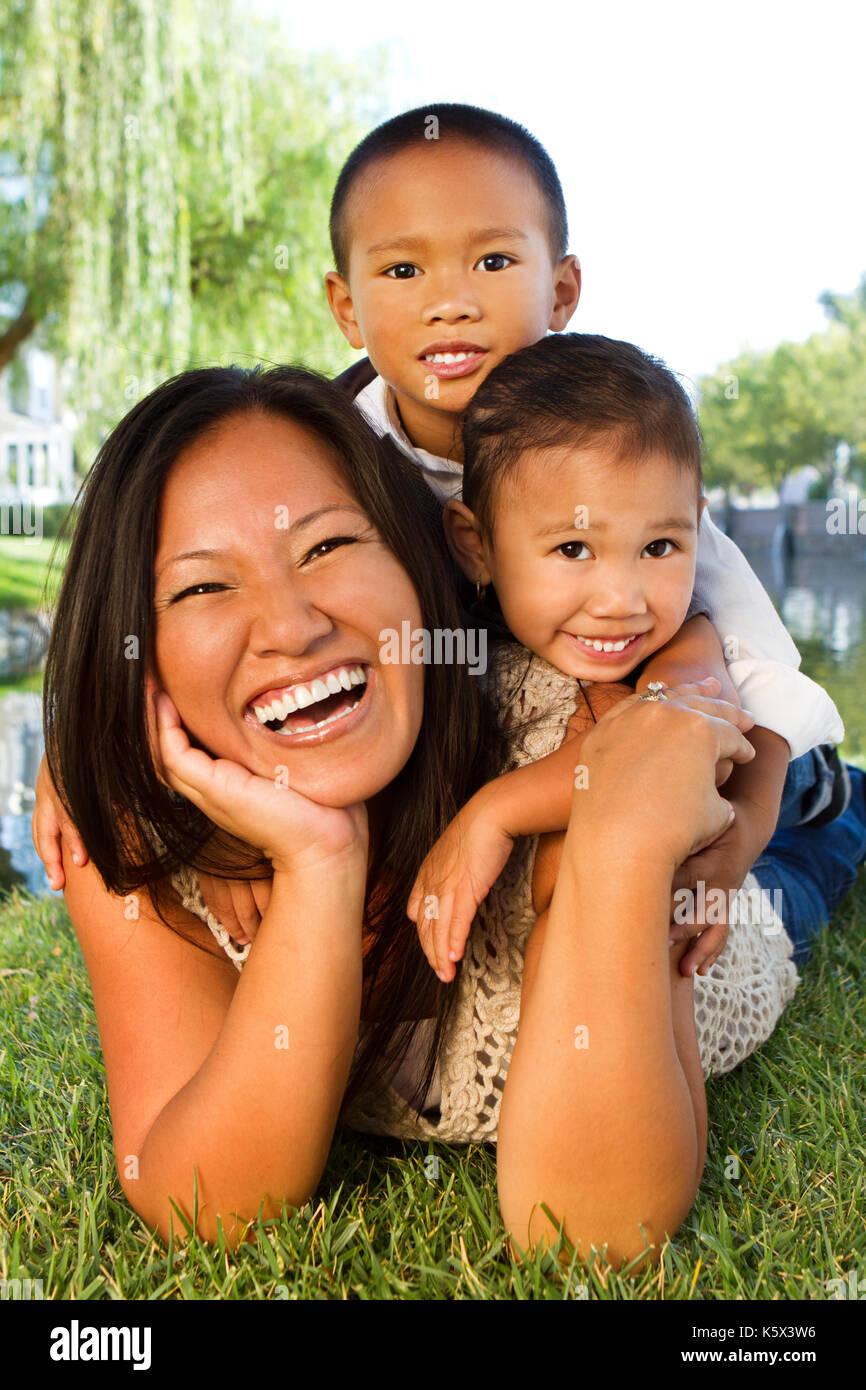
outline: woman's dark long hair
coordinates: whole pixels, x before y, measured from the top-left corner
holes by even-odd
[[[179,453],[228,418],[259,411],[296,422],[320,438],[342,478],[414,585],[426,630],[459,628],[456,573],[445,546],[439,505],[413,465],[382,449],[375,435],[340,388],[320,375],[295,367],[259,368],[217,367],[190,371],[164,383],[135,406],[106,440],[82,488],[46,660],[44,704],[45,754],[56,788],[108,890],[121,895],[147,888],[162,918],[159,901],[171,874],[186,863],[218,875],[255,877],[271,871],[259,854],[226,839],[198,809],[158,780],[149,751],[144,676],[155,650],[154,573],[159,509],[164,483]],[[401,1022],[433,1016],[437,1020],[416,1102],[432,1081],[441,1042],[456,998],[456,983],[443,987],[427,963],[405,910],[414,880],[426,853],[464,802],[499,769],[502,741],[479,682],[462,664],[425,666],[424,711],[419,737],[404,768],[391,784],[382,832],[375,838],[369,871],[366,916],[371,943],[364,957],[365,996],[375,1000],[375,1015],[359,1047],[345,1099],[346,1103],[374,1082],[376,1071],[401,1059],[413,1035]]]

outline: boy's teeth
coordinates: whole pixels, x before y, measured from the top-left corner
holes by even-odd
[[[341,668],[335,672],[331,672],[323,679],[317,678],[308,686],[296,685],[280,699],[276,699],[266,706],[254,706],[254,713],[261,724],[277,721],[284,721],[288,715],[304,709],[326,699],[342,690],[348,690],[366,682],[366,673],[361,665],[351,668]]]
[[[443,364],[449,364],[464,361],[474,354],[468,352],[462,351],[455,354],[449,353],[443,353],[427,354],[424,359],[429,362],[433,362]]]

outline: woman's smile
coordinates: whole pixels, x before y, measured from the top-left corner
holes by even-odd
[[[247,723],[273,738],[292,745],[335,740],[356,729],[363,721],[375,696],[375,674],[372,667],[358,660],[334,665],[310,680],[272,689],[251,701],[244,716]]]

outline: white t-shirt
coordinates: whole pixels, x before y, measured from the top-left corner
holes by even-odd
[[[730,677],[743,705],[755,715],[758,724],[780,735],[788,743],[792,759],[821,744],[840,744],[845,729],[835,705],[826,691],[799,670],[800,655],[762,585],[737,546],[716,527],[705,508],[699,530],[694,598],[689,612],[706,611],[720,637]],[[380,437],[389,434],[400,449],[417,465],[434,493],[443,501],[461,496],[462,465],[415,447],[404,432],[395,408],[392,392],[379,375],[355,397],[355,403]]]

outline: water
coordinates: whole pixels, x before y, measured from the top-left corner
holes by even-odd
[[[841,562],[823,557],[802,557],[788,563],[766,551],[748,553],[749,560],[776,605],[802,656],[801,669],[826,689],[836,703],[847,729],[841,752],[848,759],[866,767],[866,567],[866,563],[853,560]]]
[[[866,767],[866,563],[807,557],[786,564],[767,549],[746,554],[773,599],[802,655],[802,670],[827,689],[839,709],[847,728],[842,755]],[[42,752],[41,697],[35,692],[12,690],[0,695],[0,893],[17,883],[35,893],[49,893],[44,871],[32,845],[31,824],[35,780]],[[44,633],[29,615],[0,611],[0,678],[32,669],[33,656],[44,647]]]

